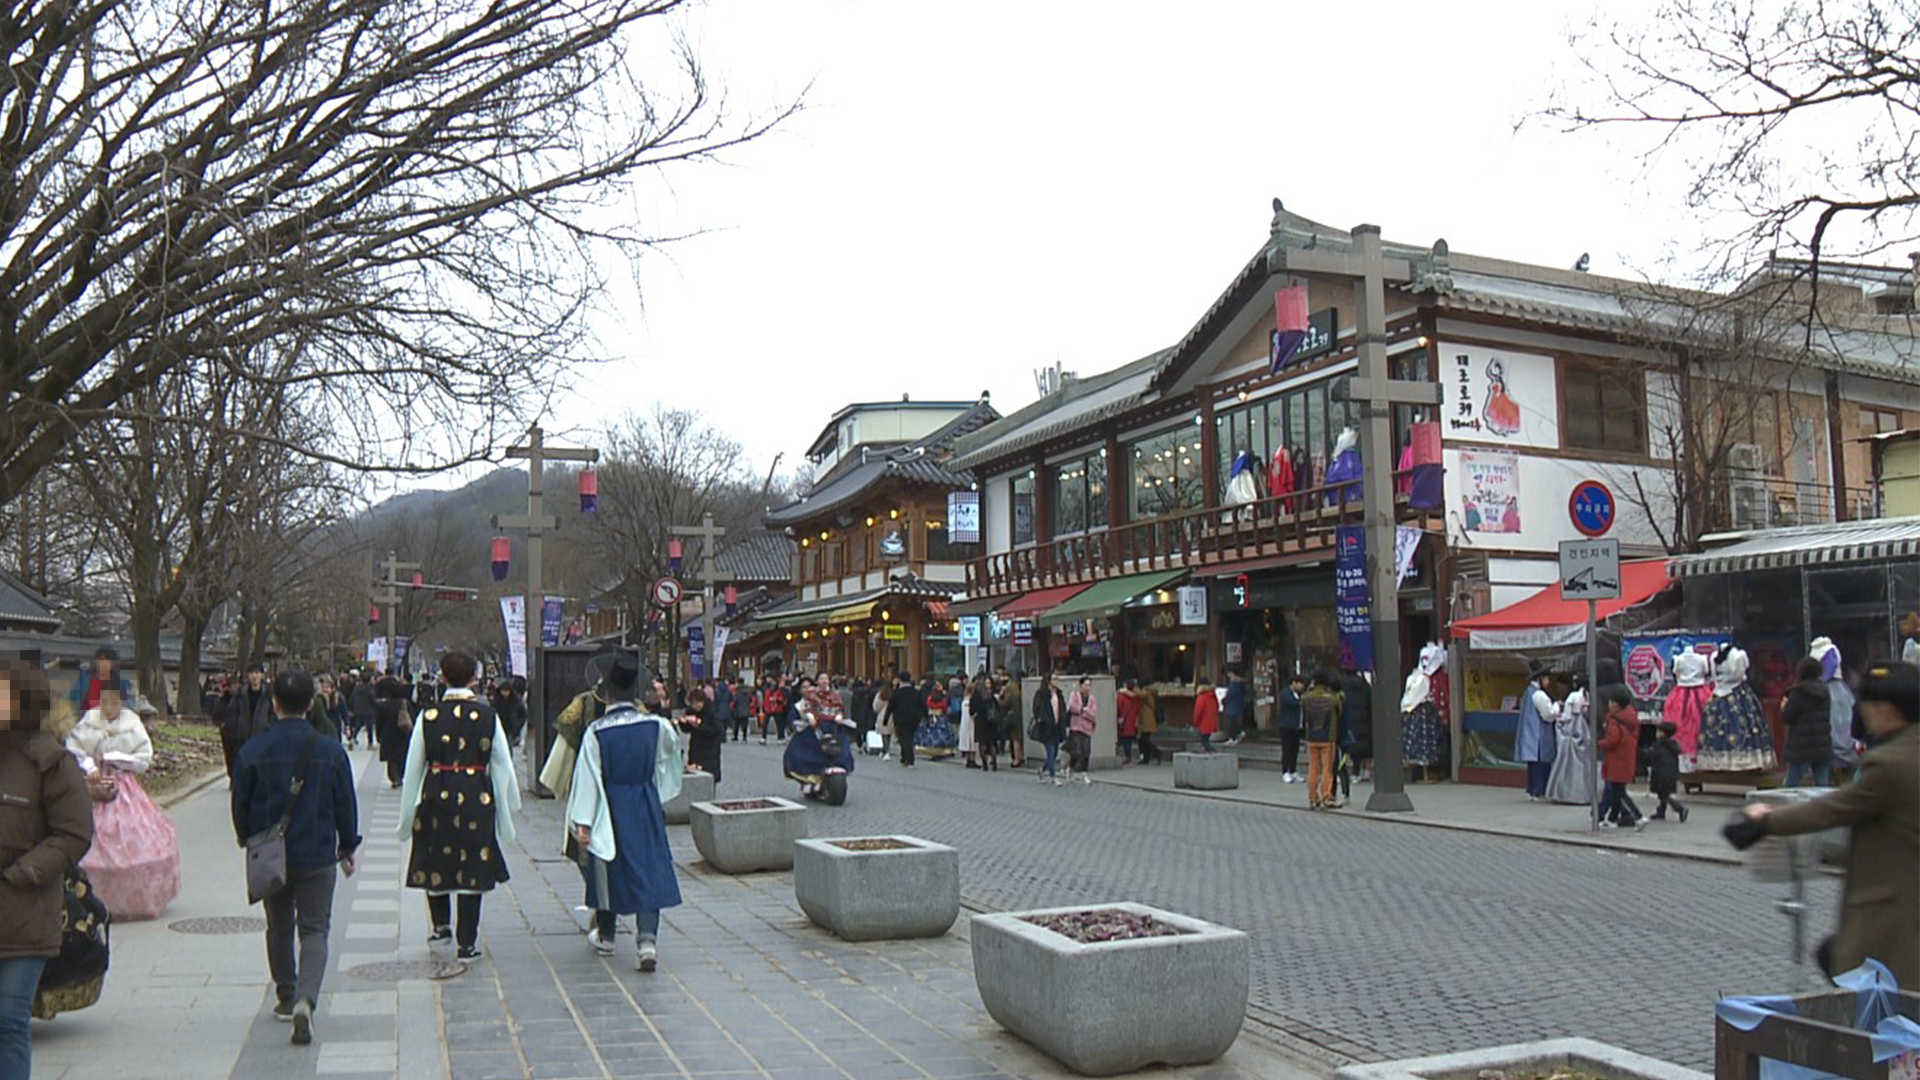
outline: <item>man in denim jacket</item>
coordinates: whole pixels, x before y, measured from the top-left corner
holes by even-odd
[[[269,968],[276,992],[275,1017],[293,1022],[292,1043],[303,1046],[312,1040],[312,1014],[326,966],[336,864],[350,876],[358,866],[354,855],[360,843],[353,773],[345,750],[337,739],[320,739],[306,719],[315,691],[313,679],[305,672],[290,669],[277,676],[272,685],[273,720],[266,730],[245,743],[232,790],[232,814],[236,837],[244,847],[247,838],[273,827],[287,811],[295,772],[307,755],[303,787],[293,805],[286,832],[288,884],[263,900]]]

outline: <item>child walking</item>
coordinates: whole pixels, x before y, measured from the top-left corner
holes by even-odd
[[[1683,751],[1676,738],[1677,725],[1670,721],[1663,721],[1658,726],[1659,736],[1648,750],[1651,773],[1650,791],[1659,798],[1659,807],[1650,817],[1654,820],[1666,820],[1669,805],[1674,809],[1680,823],[1685,823],[1689,813],[1688,808],[1674,796],[1678,788],[1680,759]]]
[[[1617,688],[1609,696],[1609,709],[1605,719],[1605,734],[1597,745],[1602,758],[1602,776],[1605,786],[1598,812],[1601,827],[1631,826],[1642,831],[1647,823],[1627,795],[1627,787],[1634,777],[1640,721],[1630,693],[1625,688]]]

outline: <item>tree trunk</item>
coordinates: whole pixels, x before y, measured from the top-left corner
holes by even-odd
[[[203,641],[208,619],[202,614],[182,612],[182,636],[180,650],[179,683],[178,698],[175,709],[176,715],[197,715],[201,712],[200,661]]]
[[[130,622],[133,641],[136,682],[139,692],[164,713],[170,700],[166,687],[159,642],[163,611],[151,601],[136,598],[132,606]]]

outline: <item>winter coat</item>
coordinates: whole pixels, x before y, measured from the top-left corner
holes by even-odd
[[[1647,751],[1647,759],[1651,773],[1650,790],[1657,795],[1661,794],[1672,795],[1678,791],[1681,758],[1684,751],[1676,738],[1662,737],[1654,741]]]
[[[1219,720],[1219,697],[1209,688],[1198,693],[1193,708],[1193,726],[1200,734],[1211,735],[1218,733],[1220,729]]]
[[[1372,686],[1361,676],[1356,674],[1341,677],[1342,704],[1340,745],[1348,750],[1355,760],[1364,761],[1373,757],[1372,702]]]
[[[1221,716],[1231,720],[1239,720],[1245,718],[1247,711],[1247,682],[1236,676],[1230,677],[1225,689],[1224,699],[1220,703]]]
[[[69,699],[75,715],[85,712],[89,709],[88,700],[94,695],[93,687],[96,677],[93,667],[89,666],[80,672],[69,691]],[[134,696],[130,685],[124,674],[117,667],[114,672],[114,680],[120,693],[122,702],[130,706],[134,701]]]
[[[1070,731],[1090,735],[1094,733],[1097,722],[1097,700],[1091,691],[1083,692],[1077,690],[1069,697],[1067,707]]]
[[[137,713],[124,707],[116,717],[106,718],[97,707],[86,712],[67,736],[66,747],[80,762],[84,772],[97,773],[106,763],[101,760],[106,754],[123,755],[113,766],[134,773],[143,773],[151,766],[154,752],[149,733]]]
[[[1140,699],[1130,691],[1123,689],[1116,696],[1117,733],[1119,738],[1126,739],[1137,737],[1139,729],[1139,721],[1142,709]]]
[[[1303,732],[1305,741],[1312,743],[1330,743],[1334,741],[1339,728],[1342,708],[1342,698],[1329,688],[1313,685],[1302,699]]]
[[[1861,756],[1853,782],[1809,801],[1777,808],[1765,818],[1765,830],[1772,835],[1796,835],[1844,826],[1851,829],[1838,932],[1832,941],[1833,972],[1849,971],[1869,957],[1885,963],[1902,987],[1920,986],[1920,920],[1913,916],[1920,903],[1920,876],[1913,871],[1920,862],[1920,726],[1911,724]]]
[[[1293,690],[1292,685],[1287,685],[1280,690],[1278,698],[1278,727],[1282,730],[1298,731],[1302,728],[1301,695]]]
[[[1067,708],[1064,694],[1057,687],[1049,688],[1043,684],[1036,692],[1032,703],[1033,725],[1037,740],[1043,743],[1057,743],[1063,741],[1066,730],[1065,723]]]
[[[279,719],[259,737],[248,742],[238,759],[231,794],[231,811],[236,840],[244,846],[246,839],[275,825],[286,811],[292,795],[292,782],[304,755],[307,761],[304,786],[293,806],[286,832],[286,861],[289,869],[327,867],[357,850],[360,842],[353,770],[344,748],[337,740],[329,741],[314,733],[304,718]]]
[[[265,731],[273,719],[271,685],[263,681],[257,698],[249,710],[250,688],[243,683],[234,690],[226,706],[220,731],[225,739],[236,741],[245,741]]]
[[[0,731],[0,960],[56,956],[61,948],[66,873],[80,862],[91,845],[93,822],[92,801],[79,765],[51,733],[36,731]]]
[[[1640,723],[1637,710],[1630,706],[1624,709],[1610,710],[1605,718],[1606,730],[1598,745],[1602,758],[1602,779],[1608,783],[1631,783],[1635,776],[1638,736]]]
[[[1832,761],[1831,702],[1829,687],[1820,680],[1802,680],[1790,689],[1781,713],[1781,720],[1786,727],[1785,760],[1790,764],[1818,765]]]

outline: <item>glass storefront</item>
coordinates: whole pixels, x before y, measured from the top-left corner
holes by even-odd
[[[1203,488],[1201,434],[1196,424],[1184,424],[1133,442],[1125,451],[1129,464],[1129,521],[1142,521],[1200,508],[1204,498]]]

